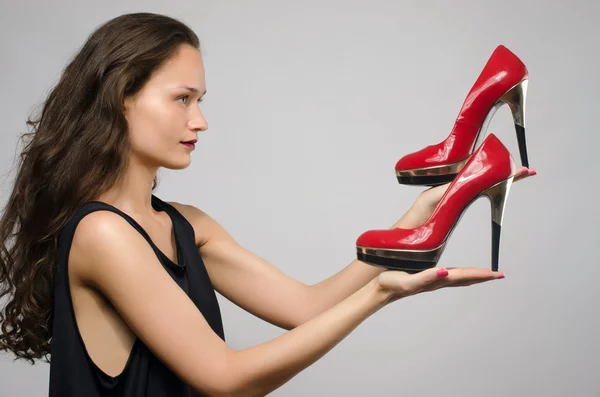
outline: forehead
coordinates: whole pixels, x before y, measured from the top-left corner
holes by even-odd
[[[199,50],[189,45],[183,45],[175,54],[174,56],[165,62],[152,78],[153,83],[160,84],[183,84],[203,89],[205,82],[205,75],[203,62]]]

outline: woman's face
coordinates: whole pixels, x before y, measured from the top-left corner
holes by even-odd
[[[198,49],[188,45],[183,45],[172,59],[166,62],[161,69],[155,72],[138,94],[125,100],[125,116],[128,122],[130,143],[133,157],[143,164],[174,169],[181,169],[190,165],[192,149],[181,142],[197,139],[198,132],[207,130],[208,126],[199,107],[199,101],[204,95],[206,91],[204,66]]]

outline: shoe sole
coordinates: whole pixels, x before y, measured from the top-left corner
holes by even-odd
[[[470,157],[457,162],[445,165],[399,171],[396,171],[396,175],[399,183],[409,185],[420,185],[435,186],[451,182],[464,166]]]

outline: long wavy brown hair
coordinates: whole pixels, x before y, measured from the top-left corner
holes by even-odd
[[[4,301],[5,305],[0,311],[0,350],[12,351],[19,358],[28,360],[31,364],[43,357],[49,362],[53,320],[53,289],[59,234],[63,226],[78,207],[98,197],[118,182],[128,164],[129,145],[127,132],[128,126],[124,114],[124,99],[137,93],[160,66],[174,55],[181,45],[188,44],[200,50],[199,38],[187,25],[171,17],[149,13],[135,13],[118,16],[98,27],[69,62],[57,83],[44,101],[41,114],[29,117],[26,123],[28,131],[19,137],[25,143],[19,159],[13,190],[0,216],[0,303]],[[155,177],[152,190],[158,185]]]

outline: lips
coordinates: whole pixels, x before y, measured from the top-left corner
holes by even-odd
[[[194,140],[184,141],[181,143],[194,144],[197,142],[197,139],[192,139]]]

